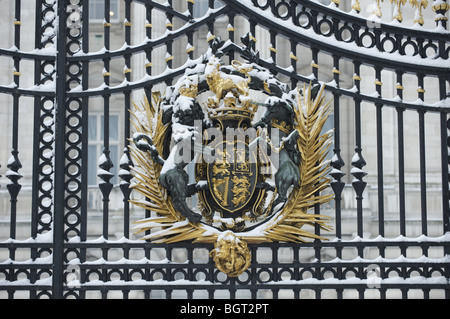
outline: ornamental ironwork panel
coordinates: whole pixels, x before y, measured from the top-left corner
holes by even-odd
[[[2,101],[0,164],[0,298],[416,298],[450,298],[449,151],[450,139],[448,2],[444,1],[388,1],[286,0],[157,1],[143,0],[37,0],[32,7],[20,0],[9,1],[0,15],[2,25],[0,95]],[[328,186],[309,194],[313,200],[305,226],[312,235],[304,242],[291,243],[276,234],[268,240],[248,242],[248,268],[229,277],[216,267],[213,242],[178,241],[148,242],[166,228],[147,228],[135,235],[136,222],[160,216],[138,189],[140,172],[133,153],[142,110],[174,88],[180,79],[212,52],[219,52],[223,64],[237,68],[249,62],[292,89],[320,86],[331,111],[321,133],[331,138],[331,150],[326,157]],[[233,204],[217,192],[214,199],[206,199],[207,192],[186,201],[193,210],[202,201],[215,200],[221,208]],[[237,200],[233,207],[250,207],[254,202]],[[248,179],[248,187],[256,194],[256,181]],[[324,216],[329,217],[329,232],[323,229]],[[274,121],[274,125],[286,130],[286,123]],[[195,172],[195,165],[188,165],[185,172]],[[330,200],[319,206],[321,195]],[[268,83],[263,91],[274,89]]]

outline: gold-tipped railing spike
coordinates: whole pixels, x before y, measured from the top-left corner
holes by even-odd
[[[332,2],[337,6],[335,7],[339,7],[340,4],[340,0],[331,0],[331,2]]]
[[[390,0],[390,4],[394,4],[393,16],[393,20],[397,20],[397,21],[401,22],[405,19],[402,14],[402,8],[409,3],[415,10],[414,18],[413,22],[422,25],[425,23],[424,18],[424,14],[423,10],[427,8],[430,0]],[[372,11],[371,13],[379,18],[383,17],[382,16],[382,11],[381,4],[385,0],[373,0]],[[361,10],[359,0],[352,0],[352,9],[357,11]],[[436,11],[435,5],[432,10]]]
[[[393,14],[393,18],[400,22],[404,21],[403,20],[401,8],[403,6],[406,4],[407,0],[390,0],[390,2],[395,4],[394,12]]]
[[[352,0],[352,6],[351,8],[357,12],[359,13],[361,10],[361,9],[360,5],[359,0]]]
[[[373,0],[376,2],[374,2],[372,14],[376,15],[379,18],[381,18],[382,14],[380,2],[383,2],[383,0]]]
[[[417,24],[423,25],[424,23],[423,13],[422,9],[426,9],[428,5],[428,1],[426,0],[419,0],[421,1],[415,0],[410,0],[410,4],[416,9],[414,20],[414,23],[419,23]]]

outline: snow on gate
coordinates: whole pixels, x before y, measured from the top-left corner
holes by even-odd
[[[448,4],[444,0],[404,5],[395,1],[394,10],[376,1],[369,5],[353,1],[284,1],[233,0],[172,2],[129,0],[90,1],[84,0],[37,0],[34,5],[19,0],[2,3],[0,53],[0,99],[1,103],[0,192],[0,298],[187,298],[450,298],[449,177],[449,77]],[[240,61],[245,53],[240,40],[249,31],[255,38],[260,64],[292,87],[313,83],[324,84],[328,99],[333,99],[333,111],[326,129],[334,129],[332,154],[329,153],[331,186],[326,192],[335,195],[331,204],[313,209],[313,213],[332,217],[333,231],[328,234],[312,226],[311,231],[329,240],[299,244],[281,243],[251,244],[252,266],[237,278],[229,278],[217,270],[208,254],[213,245],[182,243],[168,245],[141,241],[130,230],[134,221],[155,215],[129,204],[129,199],[139,200],[133,190],[132,161],[127,148],[133,133],[129,110],[157,89],[162,92],[208,49],[208,38],[220,36],[224,41],[224,59]]]

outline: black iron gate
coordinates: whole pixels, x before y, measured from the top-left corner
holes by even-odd
[[[2,205],[0,243],[0,293],[2,298],[91,298],[95,297],[158,298],[450,298],[449,151],[449,34],[447,30],[448,3],[441,0],[429,4],[435,11],[431,30],[421,25],[422,1],[417,1],[414,27],[408,27],[397,14],[395,23],[378,20],[379,1],[374,1],[372,18],[364,16],[357,1],[323,3],[305,0],[185,1],[113,0],[96,1],[76,0],[37,0],[33,9],[28,1],[8,0],[9,23],[13,24],[13,44],[1,41],[0,58],[9,72],[0,86],[5,137],[0,151]],[[130,134],[130,109],[154,89],[169,85],[184,72],[186,62],[206,51],[208,38],[219,35],[226,41],[223,51],[230,61],[243,53],[239,38],[248,32],[255,36],[261,55],[259,63],[293,86],[311,82],[322,82],[334,104],[334,144],[331,156],[333,203],[326,207],[316,207],[314,213],[332,215],[334,233],[324,234],[330,240],[299,244],[278,243],[251,245],[252,266],[237,278],[229,278],[218,271],[207,254],[213,247],[183,243],[167,245],[144,242],[130,234],[131,223],[150,214],[130,206],[132,175],[132,162],[127,150]],[[36,21],[26,21],[31,11]]]

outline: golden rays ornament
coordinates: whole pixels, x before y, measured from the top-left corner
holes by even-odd
[[[134,190],[142,195],[142,199],[130,200],[134,204],[151,212],[150,217],[135,222],[135,233],[144,233],[142,239],[167,244],[183,241],[214,244],[210,255],[219,270],[231,277],[237,277],[251,266],[251,254],[248,245],[269,242],[304,242],[308,240],[324,238],[302,228],[306,225],[317,225],[328,231],[329,217],[310,213],[309,208],[331,201],[332,194],[322,194],[329,186],[329,162],[326,158],[331,142],[332,132],[321,132],[331,110],[329,103],[324,103],[323,88],[309,86],[292,90],[264,68],[255,63],[258,54],[248,49],[250,63],[234,61],[226,66],[219,57],[220,38],[215,38],[208,53],[198,61],[163,95],[153,91],[150,101],[146,97],[140,106],[134,104],[132,123],[135,131],[130,149],[133,160]],[[252,93],[260,91],[268,96],[265,101],[258,101]],[[257,112],[263,107],[266,113]]]

